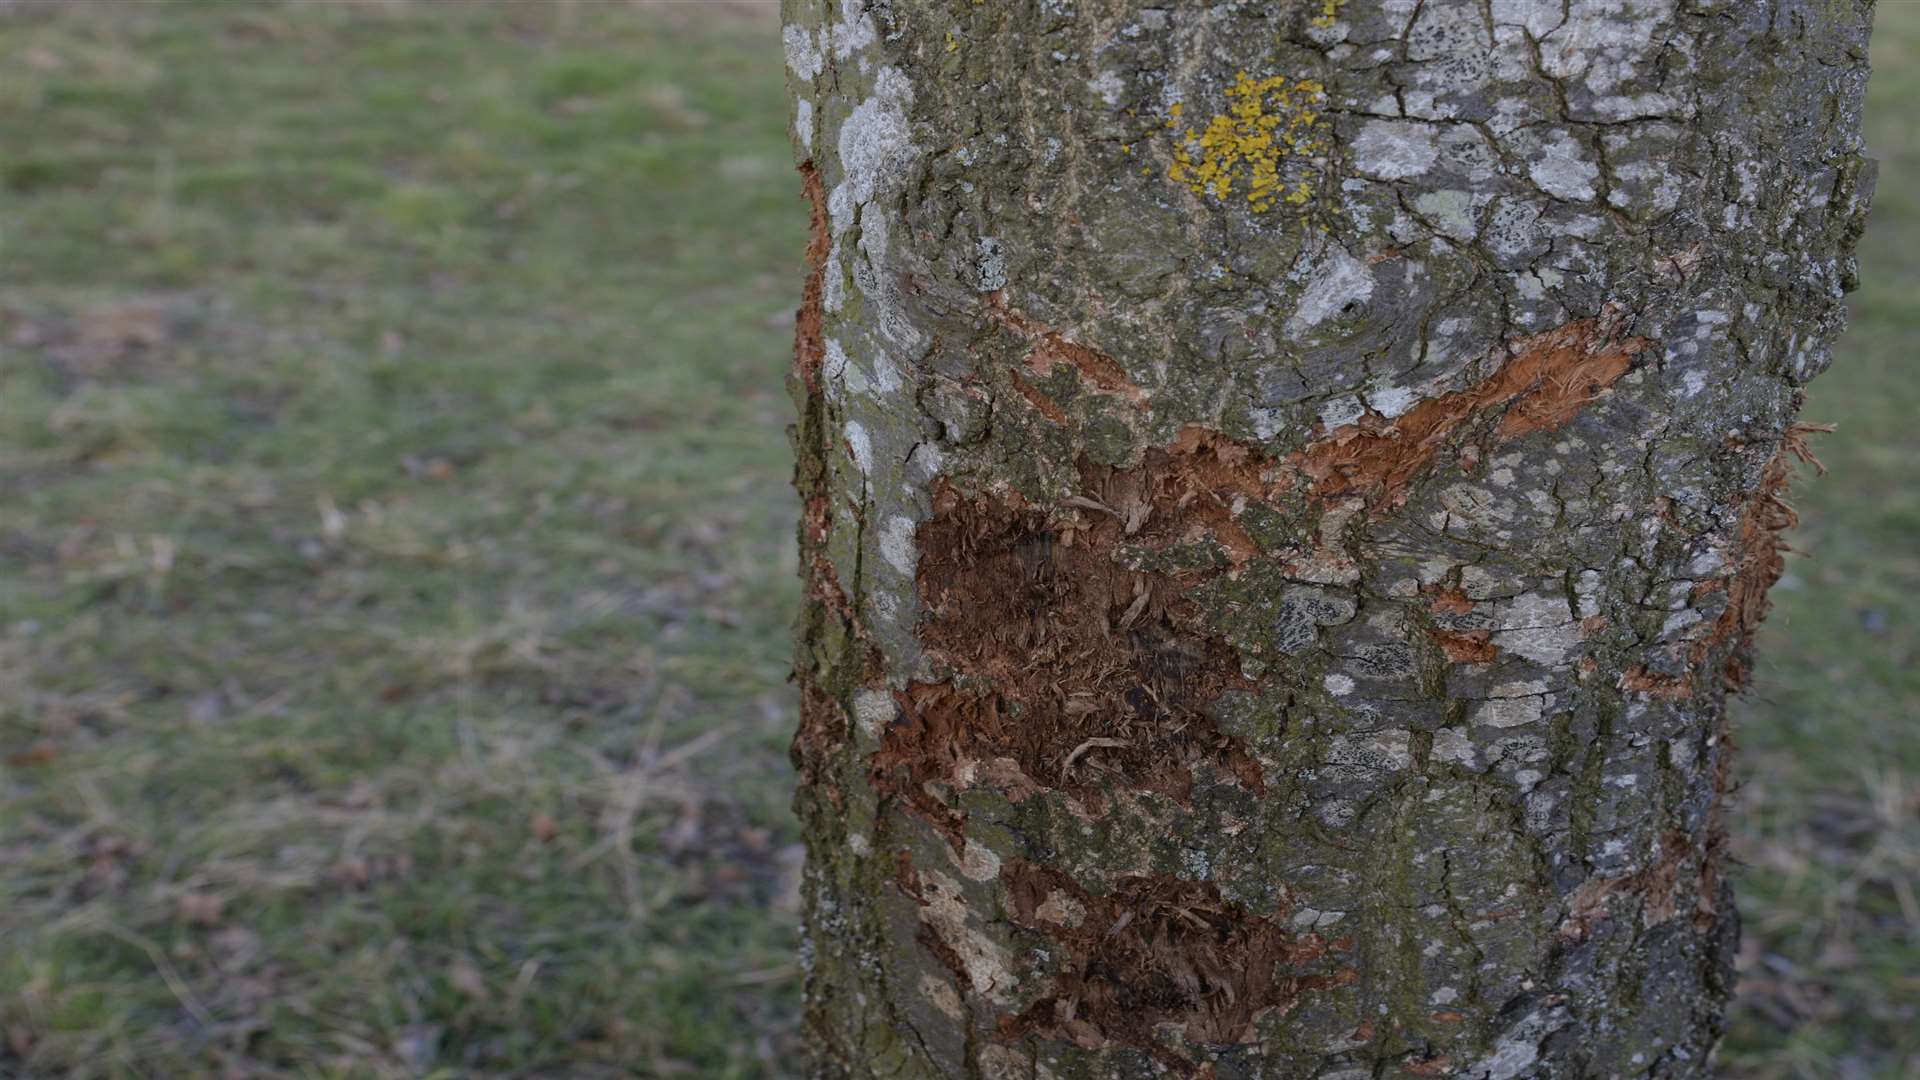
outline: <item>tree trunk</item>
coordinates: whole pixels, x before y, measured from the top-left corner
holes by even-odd
[[[811,853],[806,882],[807,1028],[820,1077],[1616,1078],[1705,1076],[1728,993],[1736,925],[1723,868],[1730,745],[1724,710],[1780,565],[1801,386],[1828,364],[1872,177],[1859,137],[1871,0],[1335,0],[1143,4],[1124,0],[787,0],[785,38],[813,236],[794,376],[806,607],[798,634],[800,809]]]

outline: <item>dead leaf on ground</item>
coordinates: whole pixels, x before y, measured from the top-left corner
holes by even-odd
[[[71,379],[100,379],[126,375],[152,367],[182,335],[191,318],[182,301],[164,298],[135,298],[88,308],[67,319],[45,319],[23,323],[11,336],[15,344],[40,347],[64,376]]]
[[[217,894],[196,892],[186,892],[179,897],[176,905],[180,918],[193,925],[207,927],[218,925],[223,920],[225,898]]]
[[[456,956],[448,968],[448,983],[466,997],[479,1001],[484,1001],[490,996],[486,979],[477,966],[466,955]]]
[[[552,816],[544,813],[537,813],[532,816],[530,823],[530,831],[539,842],[544,843],[551,841],[558,833],[558,824]]]
[[[48,765],[58,757],[58,746],[51,739],[40,739],[25,751],[9,755],[5,760],[8,765],[18,767],[32,767]]]

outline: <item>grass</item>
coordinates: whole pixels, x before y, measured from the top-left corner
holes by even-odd
[[[0,22],[0,340],[0,553],[0,895],[0,1074],[95,1076],[767,1075],[791,1052],[794,981],[786,620],[794,596],[783,383],[803,226],[778,104],[783,78],[765,19],[681,18],[607,5],[172,5],[48,7]]]
[[[1852,298],[1852,327],[1839,346],[1833,368],[1811,385],[1804,418],[1837,425],[1815,448],[1831,472],[1819,479],[1802,470],[1794,499],[1804,523],[1789,539],[1801,553],[1773,592],[1774,609],[1762,632],[1754,684],[1736,710],[1736,730],[1742,752],[1734,854],[1745,864],[1735,879],[1745,923],[1741,991],[1722,1061],[1730,1075],[1753,1080],[1895,1080],[1920,1076],[1920,728],[1920,542],[1920,485],[1913,472],[1920,455],[1920,370],[1913,351],[1920,332],[1920,116],[1909,106],[1920,94],[1920,5],[1886,2],[1878,10],[1872,52],[1867,141],[1881,168],[1874,213],[1860,251],[1863,286]]]
[[[788,1076],[795,1056],[794,829],[788,817],[786,618],[795,597],[783,382],[804,221],[785,138],[779,53],[764,4],[38,4],[0,14],[0,891],[0,1075],[46,1077]],[[1741,707],[1744,782],[1739,814],[1748,973],[1725,1063],[1745,1079],[1920,1075],[1919,752],[1910,724],[1920,700],[1920,487],[1919,385],[1909,359],[1920,313],[1920,122],[1920,9],[1888,4],[1877,37],[1872,141],[1884,168],[1853,331],[1807,415],[1842,424],[1819,448],[1834,474],[1802,488],[1801,559],[1780,587],[1754,691]]]

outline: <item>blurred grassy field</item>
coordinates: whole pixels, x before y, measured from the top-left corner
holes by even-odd
[[[0,17],[0,1077],[784,1076],[793,1074],[795,832],[788,818],[786,623],[794,599],[783,380],[802,235],[772,11],[763,3],[435,5],[371,2],[12,5]],[[1807,412],[1842,426],[1819,447],[1834,475],[1801,488],[1805,521],[1742,718],[1741,879],[1750,934],[1728,1073],[1753,1079],[1920,1076],[1920,744],[1920,480],[1920,304],[1920,7],[1882,5],[1872,143],[1885,164],[1854,330]]]

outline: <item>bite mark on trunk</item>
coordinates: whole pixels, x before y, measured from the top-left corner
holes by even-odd
[[[1279,923],[1287,911],[1262,916],[1223,898],[1213,884],[1158,875],[1124,877],[1109,894],[1095,894],[1055,870],[1016,860],[1002,872],[1009,919],[1016,925],[1052,938],[1061,961],[1049,992],[1017,1015],[1000,1018],[1000,1037],[1062,1039],[1093,1050],[1114,1042],[1140,1049],[1165,1066],[1188,1076],[1205,1075],[1204,1068],[1164,1043],[1157,1029],[1170,1022],[1183,1025],[1185,1039],[1196,1044],[1224,1044],[1252,1042],[1254,1022],[1268,1013],[1288,1011],[1305,993],[1356,981],[1354,969],[1308,972],[1330,953],[1350,947],[1347,941],[1330,942],[1314,934],[1296,935]]]
[[[1807,436],[1832,430],[1831,426],[1795,423],[1784,432],[1780,446],[1769,460],[1738,527],[1736,570],[1728,584],[1729,603],[1709,637],[1700,643],[1700,656],[1731,639],[1736,644],[1721,670],[1722,686],[1735,693],[1745,687],[1750,673],[1749,652],[1753,638],[1770,607],[1769,591],[1785,571],[1784,554],[1789,548],[1781,534],[1799,524],[1798,513],[1785,499],[1793,471],[1790,456],[1824,474],[1825,468],[1808,445]],[[1720,896],[1729,840],[1726,811],[1734,750],[1730,712],[1723,707],[1715,737],[1714,788],[1705,826],[1706,850],[1692,923],[1699,933],[1708,933],[1720,919]]]
[[[1630,369],[1633,357],[1652,343],[1645,339],[1621,336],[1624,314],[1612,306],[1600,316],[1573,322],[1553,330],[1508,342],[1508,359],[1494,374],[1476,386],[1423,401],[1389,421],[1372,414],[1327,433],[1288,459],[1308,480],[1311,495],[1321,499],[1350,494],[1363,495],[1373,513],[1389,512],[1404,503],[1412,483],[1425,472],[1456,431],[1487,409],[1505,409],[1490,435],[1496,443],[1559,428]]]
[[[830,242],[825,190],[817,170],[810,161],[799,165],[804,197],[808,200],[811,232],[806,252],[808,271],[796,317],[793,368],[798,413],[796,467],[792,483],[803,500],[797,538],[801,557],[801,575],[808,604],[799,632],[801,657],[826,636],[822,620],[831,619],[858,637],[859,621],[826,553],[832,527],[826,408],[822,383],[824,352],[822,288]],[[813,790],[831,758],[845,746],[850,736],[848,720],[840,702],[809,680],[813,673],[804,663],[796,667],[796,678],[802,683],[799,722],[788,752],[806,787]],[[817,785],[837,807],[843,798],[837,785]]]
[[[1013,386],[1033,407],[1052,423],[1066,425],[1069,421],[1069,417],[1059,404],[1024,379],[1019,374],[1010,372],[1009,376]]]
[[[789,759],[801,776],[802,784],[810,788],[815,787],[832,757],[846,744],[849,734],[843,712],[832,698],[814,686],[802,686],[798,725],[789,746]],[[823,785],[820,789],[826,791],[837,808],[841,802],[838,785]]]
[[[965,494],[942,480],[935,486],[932,515],[917,528],[917,586],[925,615],[918,634],[929,656],[952,673],[938,682],[917,682],[894,694],[903,716],[887,730],[870,762],[874,784],[940,828],[958,848],[963,818],[941,795],[987,784],[1018,801],[1046,790],[1066,791],[1091,813],[1104,810],[1103,787],[1112,782],[1186,802],[1200,763],[1208,762],[1254,793],[1265,793],[1261,770],[1239,741],[1220,730],[1205,708],[1224,691],[1254,685],[1240,674],[1237,650],[1202,627],[1190,590],[1256,554],[1258,546],[1232,518],[1235,498],[1263,493],[1265,461],[1255,451],[1212,433],[1191,429],[1129,471],[1080,462],[1081,493],[1052,508],[1037,507],[1015,493]],[[1180,573],[1131,569],[1119,559],[1122,552],[1210,542],[1223,554],[1211,565]]]
[[[1787,429],[1743,507],[1735,531],[1734,573],[1700,595],[1726,588],[1730,601],[1709,632],[1689,647],[1685,674],[1666,674],[1637,663],[1621,674],[1620,688],[1666,701],[1687,701],[1698,695],[1743,689],[1748,677],[1747,651],[1770,606],[1769,591],[1782,575],[1787,546],[1781,534],[1798,524],[1798,514],[1786,500],[1794,457],[1825,472],[1805,440],[1809,434],[1831,430],[1825,426],[1795,423]],[[1623,889],[1643,894],[1649,925],[1675,917],[1678,867],[1697,849],[1682,832],[1670,831],[1662,837],[1662,854],[1651,867],[1625,878],[1592,878],[1569,897],[1569,919],[1561,925],[1562,937],[1583,938],[1591,924],[1604,915],[1604,898]],[[1734,748],[1728,710],[1722,707],[1711,744],[1713,779],[1712,796],[1698,848],[1700,859],[1691,923],[1698,933],[1708,933],[1720,917],[1719,903],[1728,841],[1726,810]],[[1710,658],[1729,645],[1717,685],[1698,680]]]
[[[1683,677],[1655,672],[1637,663],[1622,673],[1618,685],[1625,690],[1641,693],[1664,700],[1683,700],[1691,696],[1693,691],[1689,680]]]
[[[1144,408],[1148,400],[1147,392],[1131,380],[1125,369],[1110,356],[1069,339],[1062,334],[1034,322],[1008,305],[1004,291],[996,291],[987,295],[988,308],[995,322],[1029,339],[1032,345],[1024,361],[1025,367],[1035,376],[1044,377],[1061,364],[1071,367],[1098,393],[1123,400],[1135,408]]]
[[[831,236],[824,184],[816,167],[810,160],[797,166],[803,180],[803,194],[809,204],[809,241],[805,253],[808,269],[803,289],[801,306],[796,313],[794,370],[809,395],[821,389],[821,373],[824,365],[823,292],[825,270],[831,243]]]
[[[1451,664],[1472,664],[1491,663],[1499,657],[1501,650],[1491,642],[1491,631],[1486,629],[1463,631],[1452,631],[1436,628],[1429,632]]]
[[[1575,942],[1585,939],[1597,924],[1609,917],[1608,902],[1614,896],[1635,896],[1641,899],[1640,913],[1646,926],[1653,927],[1673,919],[1679,914],[1678,900],[1682,868],[1698,851],[1686,833],[1669,829],[1660,837],[1660,851],[1652,863],[1632,874],[1590,877],[1572,892],[1567,899],[1567,915],[1558,927],[1557,934],[1562,941]],[[1702,853],[1703,868],[1708,857]]]
[[[1825,471],[1807,443],[1807,435],[1832,430],[1828,426],[1797,423],[1785,430],[1780,446],[1764,466],[1758,485],[1744,508],[1735,533],[1735,570],[1726,584],[1730,601],[1710,633],[1696,645],[1696,662],[1727,642],[1735,642],[1743,653],[1770,608],[1769,591],[1785,570],[1784,553],[1789,549],[1781,534],[1799,524],[1798,513],[1786,500],[1794,458]],[[1724,673],[1736,689],[1745,684],[1744,656],[1735,656]]]

